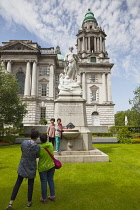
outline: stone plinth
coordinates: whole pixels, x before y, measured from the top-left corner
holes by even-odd
[[[85,105],[86,101],[80,97],[82,96],[80,95],[59,95],[59,97],[56,101],[55,99],[55,111],[54,115],[56,119],[59,118],[61,118],[63,125],[64,126],[71,122],[77,127],[82,126],[87,126],[86,111]]]
[[[59,95],[59,97],[56,101],[55,99],[55,110],[54,115],[56,119],[59,118],[61,118],[63,126],[65,126],[71,122],[72,123],[75,125],[75,129],[79,130],[80,134],[77,138],[73,140],[69,140],[63,137],[62,140],[61,145],[61,149],[62,151],[66,150],[77,151],[88,150],[92,149],[92,136],[90,131],[87,126],[86,114],[86,110],[85,105],[86,101],[80,97],[82,96],[80,95]],[[70,146],[71,142],[69,141],[73,141],[72,146],[71,148]]]
[[[56,151],[55,153],[54,151],[55,158],[60,160],[63,163],[81,163],[98,162],[109,162],[109,158],[108,155],[107,155],[99,150],[95,148],[91,149],[93,150],[85,151],[65,151],[61,152],[61,155],[57,155]]]

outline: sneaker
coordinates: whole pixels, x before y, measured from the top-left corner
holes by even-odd
[[[56,201],[56,198],[54,197],[48,196],[48,199],[52,201]]]
[[[45,204],[47,203],[45,199],[44,201],[41,197],[40,199],[40,203],[41,201],[44,205]]]
[[[13,208],[12,209],[12,204],[9,204],[6,209],[7,210],[12,210]]]
[[[28,202],[26,207],[28,208],[32,206],[32,202]]]

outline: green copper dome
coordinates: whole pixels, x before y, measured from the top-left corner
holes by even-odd
[[[92,21],[97,22],[95,18],[94,19],[94,15],[90,10],[89,8],[88,11],[85,15],[85,17],[83,21],[83,23],[87,22],[88,21]]]
[[[58,61],[59,60],[64,60],[64,56],[60,54],[57,54]]]

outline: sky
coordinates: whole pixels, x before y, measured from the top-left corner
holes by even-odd
[[[68,51],[69,46],[75,46],[76,42],[76,35],[79,29],[81,28],[84,17],[89,8],[94,14],[99,26],[104,30],[107,35],[106,40],[106,49],[109,55],[111,63],[114,63],[111,79],[112,83],[112,91],[113,101],[115,105],[115,112],[130,109],[129,99],[133,99],[134,95],[133,92],[140,84],[140,60],[139,56],[140,52],[140,0],[0,0],[0,46],[2,42],[6,42],[10,40],[31,40],[38,43],[42,47],[55,47],[59,45],[61,50],[61,54],[65,55]]]

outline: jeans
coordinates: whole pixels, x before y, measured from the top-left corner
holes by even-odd
[[[11,200],[15,200],[16,197],[19,190],[20,186],[22,183],[24,178],[19,175],[18,176],[18,177],[12,192],[11,199]],[[28,179],[28,202],[31,202],[32,200],[33,189],[34,183],[34,179]]]
[[[50,141],[53,145],[54,146],[55,137],[53,138],[54,137],[49,137],[49,143]]]
[[[59,151],[60,144],[61,138],[62,137],[55,137],[56,147],[56,151]]]
[[[50,195],[51,197],[55,197],[55,191],[54,182],[53,178],[55,170],[55,167],[52,168],[46,171],[40,172],[39,173],[40,177],[41,185],[42,199],[45,200],[47,199],[47,181],[49,186],[50,191]]]

